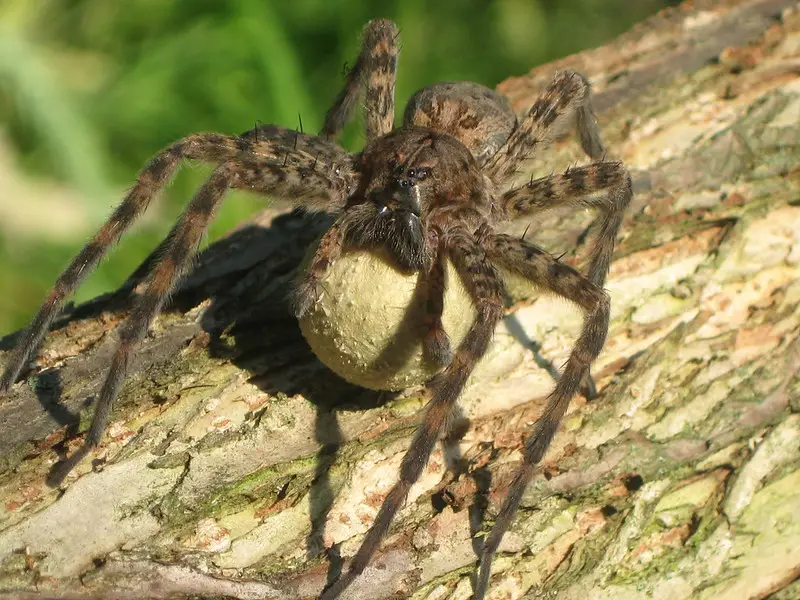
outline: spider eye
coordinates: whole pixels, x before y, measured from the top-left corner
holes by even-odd
[[[407,172],[408,178],[413,180],[420,181],[424,180],[430,173],[430,168],[410,168]]]

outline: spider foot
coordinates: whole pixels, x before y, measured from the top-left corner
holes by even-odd
[[[578,129],[581,145],[587,155],[594,160],[603,160],[606,153],[606,149],[601,137],[599,130],[596,124],[596,119],[590,107],[586,106],[579,109],[577,116]]]
[[[587,368],[582,378],[580,386],[580,393],[588,400],[594,400],[598,395],[597,387],[589,370]]]
[[[453,355],[449,337],[441,325],[437,327],[432,327],[427,333],[423,341],[425,356],[437,365],[444,367],[451,363]]]
[[[291,296],[291,303],[292,311],[297,318],[301,318],[318,302],[322,295],[324,288],[316,276],[306,274],[299,279]]]

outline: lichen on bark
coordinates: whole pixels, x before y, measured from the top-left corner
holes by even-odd
[[[601,395],[591,402],[576,398],[495,562],[490,598],[556,597],[566,599],[794,598],[800,569],[800,376],[800,9],[795,2],[772,0],[695,1],[660,14],[608,45],[542,66],[499,87],[523,111],[557,68],[574,68],[590,76],[596,92],[598,116],[612,155],[624,160],[633,173],[636,195],[626,220],[608,282],[613,304],[612,332],[594,371]],[[339,380],[313,358],[286,306],[285,291],[306,248],[325,225],[324,219],[267,211],[206,251],[140,350],[101,447],[54,490],[44,484],[55,460],[78,446],[115,339],[113,328],[127,315],[127,294],[104,297],[67,315],[47,338],[35,372],[0,404],[0,593],[29,597],[212,597],[297,599],[314,596],[357,547],[395,477],[424,399],[418,387],[395,396],[366,391]],[[522,287],[462,400],[470,424],[457,448],[463,473],[449,473],[438,449],[371,567],[346,595],[350,598],[467,599],[478,533],[489,526],[520,459],[520,449],[581,324],[571,307]],[[532,223],[529,234],[551,250],[577,260],[591,214],[557,213]],[[575,142],[565,138],[532,172],[549,172],[583,160]],[[6,351],[16,339],[10,335],[0,345]]]

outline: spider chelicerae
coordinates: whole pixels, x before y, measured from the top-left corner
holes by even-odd
[[[293,296],[295,313],[302,318],[324,292],[325,273],[349,249],[383,249],[399,270],[416,275],[426,291],[424,351],[442,370],[425,384],[429,400],[395,483],[347,570],[321,593],[320,600],[333,600],[365,569],[440,438],[446,437],[466,381],[485,352],[504,309],[504,284],[498,269],[514,272],[541,288],[576,303],[584,313],[583,328],[525,448],[524,457],[494,524],[482,546],[473,598],[482,599],[487,591],[492,557],[511,522],[526,486],[550,443],[573,396],[590,380],[589,369],[603,347],[609,324],[609,298],[603,288],[621,221],[632,194],[630,177],[621,162],[603,160],[604,150],[590,105],[587,79],[572,71],[559,72],[520,121],[504,96],[475,83],[439,83],[419,90],[408,103],[401,127],[394,129],[394,91],[398,44],[397,26],[387,20],[373,20],[365,26],[359,58],[347,74],[345,85],[327,114],[321,134],[314,136],[271,125],[259,126],[239,136],[208,133],[193,134],[167,147],[152,159],[117,209],[58,279],[38,313],[7,360],[0,391],[7,392],[34,353],[68,295],[150,203],[187,158],[217,165],[169,234],[120,333],[120,341],[96,403],[93,420],[79,455],[100,442],[133,354],[188,265],[217,207],[230,188],[249,189],[310,210],[324,210],[337,214],[299,278]],[[525,239],[495,233],[497,223],[565,204],[596,209],[599,215],[586,276]],[[503,190],[520,166],[568,125],[576,122],[583,150],[596,162]],[[445,262],[453,264],[475,308],[475,317],[462,341],[453,349],[442,324]],[[361,153],[349,154],[334,142],[362,97],[367,145]]]

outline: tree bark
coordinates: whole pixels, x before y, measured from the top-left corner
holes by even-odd
[[[591,77],[596,94],[595,108],[611,154],[631,168],[636,189],[608,280],[614,316],[605,350],[593,369],[601,395],[592,401],[576,398],[494,563],[490,598],[629,599],[782,599],[800,597],[800,216],[800,4],[776,0],[695,1],[657,15],[610,44],[539,67],[499,86],[522,112],[557,68],[574,68]],[[131,288],[74,309],[51,332],[30,375],[0,405],[0,593],[21,598],[134,598],[207,597],[300,599],[314,597],[355,551],[395,478],[423,402],[420,388],[383,396],[342,382],[314,359],[284,301],[295,268],[325,219],[269,210],[205,251],[144,344],[114,411],[112,424],[100,448],[74,468],[58,488],[47,487],[57,461],[78,448],[115,343],[114,327],[126,316]],[[451,458],[438,449],[373,563],[343,598],[469,599],[478,533],[491,522],[520,459],[522,444],[580,327],[579,313],[559,302],[515,288],[515,301],[462,401],[470,426],[456,447],[457,475],[444,467]],[[590,215],[564,212],[534,222],[529,233],[552,251],[579,257]],[[575,139],[563,139],[533,170],[548,173],[582,160]],[[0,348],[11,349],[17,336],[8,336]]]

